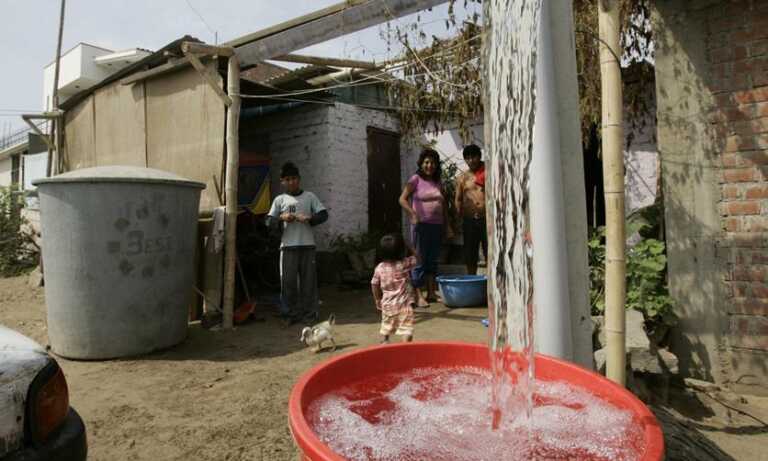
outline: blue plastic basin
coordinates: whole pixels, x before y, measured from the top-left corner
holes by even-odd
[[[487,296],[487,278],[483,275],[445,275],[436,278],[443,296],[444,304],[449,307],[457,307],[482,306],[486,304]]]

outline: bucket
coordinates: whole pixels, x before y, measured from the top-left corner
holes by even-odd
[[[456,307],[485,306],[487,299],[487,278],[483,275],[445,275],[436,277],[443,298],[444,304],[448,307]]]
[[[293,437],[302,454],[302,459],[309,461],[341,461],[345,459],[334,452],[318,438],[311,428],[305,416],[311,403],[325,394],[360,380],[391,373],[404,372],[418,368],[431,367],[458,367],[467,366],[488,369],[490,365],[488,348],[484,345],[455,342],[419,342],[373,346],[338,356],[318,365],[303,375],[292,389],[289,400],[289,426]],[[642,427],[645,450],[639,455],[641,460],[654,461],[663,459],[664,447],[663,436],[656,418],[645,405],[626,389],[593,372],[571,363],[543,355],[537,354],[535,358],[536,379],[547,381],[561,381],[582,389],[619,408],[629,411]]]

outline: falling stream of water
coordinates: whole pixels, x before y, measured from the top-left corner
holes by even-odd
[[[491,372],[467,367],[414,369],[407,372],[372,376],[329,393],[315,400],[307,410],[307,418],[316,434],[337,453],[350,460],[525,460],[537,459],[636,460],[643,447],[642,433],[629,411],[619,409],[581,389],[560,382],[534,381],[533,340],[533,281],[529,205],[529,175],[533,142],[538,27],[542,0],[485,0],[484,75],[485,138],[487,175],[486,186],[489,233],[488,276],[489,341]]]
[[[488,302],[491,335],[489,341],[494,378],[492,388],[493,428],[499,427],[504,416],[502,409],[523,405],[529,419],[533,408],[531,388],[534,374],[533,349],[533,280],[529,204],[529,174],[533,143],[538,25],[542,0],[490,0],[484,2],[485,37],[484,56],[484,71],[485,139],[487,158],[487,182],[486,187],[489,225]]]

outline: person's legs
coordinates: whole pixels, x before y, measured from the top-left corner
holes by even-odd
[[[421,224],[422,228],[422,260],[422,264],[427,292],[427,301],[432,302],[437,300],[436,292],[437,288],[435,280],[435,276],[437,273],[442,240],[442,230],[443,226],[439,224],[426,224]]]
[[[382,312],[382,317],[380,329],[381,343],[384,344],[389,342],[389,337],[396,329],[396,316],[386,314]]]
[[[396,334],[402,337],[403,342],[411,342],[413,338],[413,331],[415,320],[413,310],[408,306],[403,306],[397,316],[397,325]]]
[[[412,233],[412,239],[416,250],[418,254],[419,264],[412,270],[411,275],[412,282],[416,295],[416,307],[428,307],[429,303],[425,298],[421,288],[425,286],[426,279],[425,275],[425,267],[424,265],[426,237],[424,234],[424,224],[421,223],[414,226]]]
[[[312,321],[319,319],[318,304],[318,294],[316,264],[316,252],[314,248],[303,248],[299,250],[299,263],[300,293],[299,300],[300,314],[305,320]]]
[[[285,316],[293,319],[300,314],[298,303],[298,286],[299,266],[298,249],[284,248],[281,252],[281,287],[282,301],[284,308]]]
[[[477,273],[478,254],[481,238],[481,237],[478,231],[478,222],[480,221],[470,218],[464,218],[463,221],[464,249],[464,259],[468,274],[473,275]]]

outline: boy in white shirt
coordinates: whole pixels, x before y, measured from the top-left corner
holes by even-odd
[[[283,222],[283,232],[281,242],[281,289],[284,307],[287,311],[286,321],[291,324],[303,321],[311,323],[319,319],[317,279],[315,252],[315,243],[312,227],[324,223],[328,218],[328,212],[314,193],[301,190],[299,170],[293,162],[286,162],[281,169],[280,180],[285,192],[274,199],[267,218],[270,226],[279,222]]]

